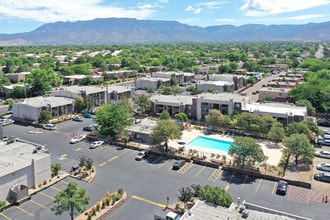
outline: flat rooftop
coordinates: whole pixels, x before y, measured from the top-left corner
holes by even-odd
[[[158,121],[157,120],[153,120],[148,118],[146,118],[133,125],[127,127],[126,130],[128,131],[141,133],[146,134],[151,134],[157,124]]]
[[[268,113],[266,112],[273,113],[275,112],[279,114],[294,115],[298,115],[303,116],[307,115],[307,108],[303,106],[297,106],[288,104],[280,103],[275,102],[277,103],[269,102],[271,103],[260,103],[246,104],[246,105],[244,109],[250,112],[263,112]]]
[[[79,92],[84,91],[88,94],[91,94],[100,92],[104,92],[106,91],[106,87],[102,86],[80,86],[74,85],[76,86],[72,86],[62,87],[57,90],[61,90],[68,91],[74,93],[81,93]]]
[[[74,100],[69,98],[61,97],[46,97],[38,96],[40,97],[28,98],[23,100],[20,104],[24,104],[35,107],[42,107],[50,105],[50,106],[54,107],[68,105],[72,104]]]
[[[36,153],[33,153],[36,148],[36,145],[34,145],[22,142],[16,142],[9,144],[4,143],[6,142],[1,142],[0,145],[0,177],[6,175],[15,171],[16,170],[21,169],[32,164],[32,160],[42,158],[49,155],[45,153],[40,152]]]
[[[222,93],[203,93],[196,96],[195,97],[202,99],[218,101],[228,101],[233,100],[234,102],[238,102],[247,101],[245,100],[249,97],[240,94],[234,93],[224,92],[220,92]]]
[[[152,102],[156,102],[158,104],[165,103],[169,104],[170,103],[176,105],[180,105],[178,104],[185,105],[192,105],[192,96],[188,95],[153,95],[155,96],[151,96],[150,99]]]

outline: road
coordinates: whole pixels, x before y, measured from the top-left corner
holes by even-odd
[[[128,219],[140,220],[153,219],[153,214],[166,205],[166,197],[170,198],[169,203],[176,203],[180,187],[187,187],[193,184],[220,186],[226,190],[235,198],[240,197],[241,201],[245,200],[255,204],[314,219],[322,220],[328,219],[329,214],[328,205],[321,203],[321,197],[325,194],[330,195],[330,188],[324,188],[306,189],[293,186],[289,186],[287,196],[280,196],[275,193],[277,182],[259,179],[248,176],[235,175],[221,170],[189,163],[177,171],[171,170],[174,160],[152,155],[141,161],[133,160],[138,151],[108,145],[93,150],[89,149],[89,143],[86,141],[75,144],[68,143],[74,133],[87,133],[82,131],[82,126],[94,123],[89,119],[85,119],[83,123],[68,121],[58,124],[56,131],[39,130],[36,133],[34,128],[30,126],[23,126],[15,124],[4,127],[4,135],[17,137],[41,144],[45,144],[50,150],[52,163],[61,163],[63,170],[70,170],[71,166],[78,164],[78,156],[85,155],[93,159],[97,174],[92,183],[79,181],[69,177],[42,191],[32,196],[32,199],[17,207],[15,206],[5,210],[0,215],[0,219],[11,220],[45,219],[52,220],[60,217],[54,215],[50,209],[53,205],[55,195],[66,187],[69,182],[76,181],[80,187],[84,187],[91,198],[89,208],[104,197],[106,192],[113,192],[122,187],[128,194],[128,201],[106,218],[109,220]],[[61,218],[68,218],[68,214],[64,213]]]

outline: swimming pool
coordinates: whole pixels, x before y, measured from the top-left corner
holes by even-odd
[[[189,141],[188,145],[196,147],[210,148],[211,149],[220,150],[228,152],[230,147],[231,146],[233,142],[220,140],[218,139],[211,138],[202,136],[199,136],[190,142]]]

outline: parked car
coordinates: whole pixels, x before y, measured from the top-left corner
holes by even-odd
[[[330,159],[330,152],[328,151],[317,151],[316,153],[315,151],[315,156],[323,158],[327,158]]]
[[[318,173],[314,174],[314,179],[317,180],[326,182],[330,182],[330,174],[326,173]]]
[[[287,191],[287,189],[288,183],[285,181],[279,181],[277,187],[276,194],[285,195]]]
[[[83,117],[79,116],[77,116],[72,119],[73,121],[82,122],[83,121]]]
[[[85,113],[83,116],[86,118],[93,118],[93,115],[90,113]]]
[[[90,144],[90,149],[94,149],[101,146],[106,142],[103,141],[95,141]]]
[[[329,171],[330,173],[330,163],[320,163],[322,164],[317,164],[316,169],[324,171]]]
[[[185,160],[177,160],[173,165],[172,169],[175,170],[177,170],[184,166],[186,162]]]
[[[4,126],[11,124],[13,124],[15,121],[13,119],[9,119],[4,118],[0,119],[0,124],[2,124]]]
[[[330,121],[328,121],[328,120],[323,118],[319,118],[318,120],[317,118],[317,125],[320,126],[330,127]]]
[[[138,152],[139,153],[135,156],[135,160],[141,160],[147,156],[148,152],[149,151],[142,151]]]
[[[56,125],[54,124],[47,124],[42,127],[46,130],[56,130]]]
[[[84,127],[83,126],[83,131],[95,131],[96,130],[96,126],[94,125],[89,125]]]
[[[70,140],[70,144],[74,144],[79,142],[85,139],[87,137],[84,135],[78,135],[76,136]]]

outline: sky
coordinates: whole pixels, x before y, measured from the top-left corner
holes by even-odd
[[[92,20],[96,18],[135,18],[141,20],[156,20],[177,21],[185,24],[202,27],[218,25],[229,25],[240,26],[246,24],[263,24],[267,25],[276,24],[298,24],[317,23],[330,21],[330,0],[211,0],[207,1],[197,0],[118,0],[11,0],[0,0],[0,34],[29,32],[46,23],[52,23],[60,21],[69,22]]]

